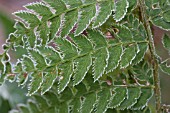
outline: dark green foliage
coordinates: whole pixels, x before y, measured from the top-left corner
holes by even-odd
[[[26,10],[13,13],[19,18],[14,27],[16,31],[10,35],[4,48],[5,52],[0,57],[0,72],[1,76],[0,79],[2,83],[6,80],[15,81],[15,77],[18,83],[18,84],[24,86],[28,81],[28,96],[31,96],[26,105],[19,105],[18,110],[13,110],[14,113],[89,113],[93,112],[97,113],[122,112],[131,113],[140,112],[147,113],[151,112],[148,106],[148,102],[152,96],[155,85],[153,78],[155,78],[154,74],[153,65],[149,58],[153,55],[150,37],[148,27],[151,27],[144,22],[146,21],[143,17],[137,4],[141,0],[56,0],[42,0],[44,1],[28,4],[25,6]],[[155,0],[146,1],[146,13],[150,22],[155,25],[166,30],[170,30],[169,4],[168,0],[161,1]],[[18,47],[22,47],[26,52],[18,58],[18,62],[14,65],[10,62],[8,54],[9,50],[18,50]],[[170,74],[169,67],[166,60],[159,65],[160,67],[165,73]],[[162,41],[165,47],[169,52],[170,44],[170,38],[166,34]]]
[[[19,106],[20,110],[18,112],[24,113],[27,111],[34,113],[41,112],[41,113],[45,113],[52,109],[56,112],[59,111],[59,113],[63,113],[67,112],[64,110],[68,110],[74,113],[78,113],[80,112],[85,113],[93,111],[95,111],[98,113],[108,112],[109,108],[113,108],[113,103],[118,102],[120,103],[115,106],[114,104],[114,108],[119,109],[129,109],[131,110],[142,109],[147,105],[148,101],[152,95],[152,89],[150,88],[143,87],[139,88],[139,86],[132,85],[130,86],[117,85],[113,85],[113,87],[109,87],[108,85],[101,85],[97,84],[99,87],[97,89],[91,90],[91,88],[87,88],[86,84],[81,83],[74,88],[74,89],[68,87],[59,95],[54,93],[56,89],[54,87],[48,92],[42,96],[40,95],[33,95],[34,98],[30,101],[28,102],[26,106],[21,105]],[[91,79],[90,75],[83,80],[87,80],[90,82],[89,78]],[[124,94],[124,95],[120,101],[120,93],[121,95]],[[73,94],[73,90],[77,90],[77,92]],[[90,86],[93,87],[94,83]]]

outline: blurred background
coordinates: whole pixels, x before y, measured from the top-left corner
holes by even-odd
[[[38,0],[0,0],[0,53],[2,53],[3,52],[2,47],[3,43],[5,43],[5,40],[8,36],[8,34],[14,31],[13,27],[15,18],[12,14],[13,12],[24,9],[22,6],[28,3],[36,1],[40,1]],[[25,96],[26,93],[26,89],[17,87],[17,83],[11,83],[7,82],[2,86],[0,86],[0,113],[8,113],[12,108],[16,108],[17,104],[20,103],[25,103],[28,97]],[[164,75],[164,74],[160,72],[161,84],[162,98],[162,102],[166,104],[170,104],[170,76]],[[163,59],[168,58],[168,52],[162,48],[161,38],[166,31],[160,30],[159,28],[155,27],[153,27],[154,35],[156,48],[158,55],[162,56]],[[170,35],[170,32],[166,32],[169,33]]]

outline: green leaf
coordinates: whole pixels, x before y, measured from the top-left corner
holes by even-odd
[[[45,24],[42,24],[36,29],[40,32],[39,35],[42,40],[42,45],[46,45],[49,40],[49,35],[50,31],[48,27],[47,23],[43,23]]]
[[[163,13],[163,18],[166,20],[164,21],[170,22],[170,10],[167,11]]]
[[[23,69],[25,72],[29,72],[34,70],[34,63],[28,56],[24,56],[22,63]]]
[[[28,79],[28,75],[25,73],[22,73],[18,74],[17,78],[16,82],[17,81],[19,86],[22,85],[23,87],[26,83]]]
[[[12,43],[16,42],[14,41],[17,40],[17,38],[14,33],[11,33],[8,38],[7,41],[7,42]]]
[[[73,92],[71,91],[74,91],[70,89],[72,88],[66,87],[64,91],[59,95],[59,100],[62,102],[64,102],[74,98]],[[76,87],[77,87],[77,86],[76,85]]]
[[[34,60],[36,65],[36,69],[37,68],[40,70],[42,70],[47,66],[46,61],[42,55],[41,55],[39,51],[35,50],[29,50],[30,55]]]
[[[127,8],[129,7],[129,2],[126,0],[120,0],[116,1],[115,7],[115,11],[114,18],[116,21],[117,22],[121,21],[125,16],[127,12]]]
[[[162,8],[166,6],[168,2],[168,0],[162,0],[160,1],[159,2],[161,8],[162,6]]]
[[[67,6],[68,4],[69,6],[69,8],[74,8],[78,6],[82,5],[82,1],[80,0],[63,0]]]
[[[56,80],[58,75],[58,71],[54,68],[50,69],[52,68],[44,70],[47,71],[43,78],[43,82],[41,88],[41,95],[42,95],[51,89],[51,88]]]
[[[89,35],[88,39],[92,42],[95,47],[95,49],[98,49],[103,47],[107,47],[107,42],[105,38],[99,31],[91,30],[87,30]]]
[[[43,95],[45,99],[46,99],[48,104],[51,106],[58,106],[59,104],[59,100],[57,96],[54,92],[49,91],[47,92]]]
[[[29,90],[28,88],[29,92],[28,90],[28,95],[30,95],[30,96],[37,92],[41,87],[41,86],[43,82],[43,75],[40,71],[39,73],[33,73],[32,76],[31,83],[29,85]]]
[[[164,47],[170,52],[170,36],[169,36],[166,34],[165,34],[162,41]]]
[[[122,46],[113,46],[108,49],[109,53],[108,66],[106,68],[106,73],[108,73],[112,71],[117,68],[121,59],[121,58],[123,52],[123,50]]]
[[[158,27],[164,30],[168,30],[166,31],[170,30],[170,23],[165,21],[163,18],[159,17],[155,18],[153,18],[152,21],[153,24]]]
[[[50,62],[51,66],[52,64],[56,64],[60,62],[62,59],[58,51],[57,51],[52,47],[48,47],[50,46],[46,47],[38,47],[38,49],[44,57],[45,57],[50,60],[51,60]]]
[[[78,98],[74,99],[71,103],[72,107],[73,105],[72,112],[73,113],[80,113],[80,109],[81,103],[80,98]]]
[[[150,88],[141,88],[141,95],[137,101],[137,103],[131,108],[134,110],[138,110],[143,109],[146,105],[147,107],[148,102],[152,96],[153,94],[153,90]]]
[[[84,2],[84,4],[88,4],[96,2],[96,0],[84,0],[83,4]]]
[[[85,96],[84,98],[84,102],[83,100],[81,107],[81,112],[84,113],[91,113],[93,109],[97,99],[96,93],[90,93],[90,94]]]
[[[96,113],[105,113],[107,109],[108,105],[110,101],[111,95],[111,93],[109,89],[106,89],[102,90],[102,91],[98,93],[99,98],[98,99],[96,109],[97,110]]]
[[[170,66],[167,65],[167,61],[169,60],[166,60],[164,61],[159,65],[162,71],[167,74],[170,75]]]
[[[19,21],[17,21],[14,26],[15,30],[16,28],[15,34],[22,35],[24,35],[26,30],[27,30],[26,26],[24,25],[25,24]]]
[[[39,110],[48,109],[49,106],[47,102],[43,96],[38,95],[34,95],[34,97],[36,101],[37,103],[38,101],[38,107],[41,109]]]
[[[105,112],[108,113],[117,113],[117,110],[115,109],[109,109]]]
[[[19,12],[15,12],[14,14],[25,22],[31,25],[30,26],[30,27],[34,27],[38,25],[40,22],[36,15],[33,14],[29,12],[25,11],[21,11]]]
[[[142,62],[137,65],[133,66],[133,71],[132,72],[134,76],[137,80],[144,81],[149,81],[149,80],[152,76],[152,71],[149,66],[148,63],[144,62]]]
[[[56,10],[56,14],[59,14],[66,10],[67,10],[66,6],[62,0],[43,0],[44,2],[50,5],[50,7],[51,7]]]
[[[38,108],[37,104],[30,100],[28,103],[29,108],[31,113],[41,113],[39,109]]]
[[[58,17],[55,17],[52,19],[51,20],[50,32],[49,37],[49,41],[50,41],[56,37],[56,33],[60,32],[59,31],[60,26],[61,28],[61,16],[56,16]]]
[[[96,8],[95,4],[91,4],[93,5],[89,5],[85,7],[84,7],[80,10],[81,14],[80,13],[80,18],[77,23],[78,25],[76,29],[75,34],[76,36],[80,34],[86,29],[87,29],[87,28],[90,24],[95,16],[96,12]]]
[[[68,113],[69,109],[67,103],[65,102],[66,103],[61,103],[61,105],[58,113]],[[64,108],[64,109],[63,110],[63,108]]]
[[[54,113],[58,113],[58,109],[54,107],[50,107],[47,111],[44,112]]]
[[[136,55],[136,56],[132,62],[132,64],[138,64],[141,60],[142,62],[143,57],[144,58],[146,51],[147,53],[148,48],[148,44],[146,43],[140,43],[142,44],[138,44],[139,51]]]
[[[64,90],[67,86],[70,81],[71,77],[73,73],[73,63],[71,62],[67,62],[63,64],[60,64],[62,65],[58,68],[62,70],[61,71],[60,74],[61,72],[60,76],[62,76],[60,78],[58,90],[59,93],[63,92]]]
[[[86,86],[86,88],[90,91],[94,91],[96,89],[100,89],[100,86],[98,81],[94,82],[94,81],[91,74],[87,73],[87,74],[83,82]]]
[[[32,31],[26,33],[26,35],[27,41],[30,47],[33,48],[35,47],[37,38],[36,37],[35,32],[34,34],[34,30],[30,30]]]
[[[71,11],[70,11],[65,14],[64,19],[64,25],[62,25],[61,37],[66,37],[70,32],[73,28],[78,20],[78,10],[76,9]]]
[[[56,40],[57,46],[58,44],[60,51],[61,49],[61,53],[63,54],[63,59],[66,60],[74,57],[78,55],[76,47],[68,41],[65,39],[59,38]]]
[[[41,18],[42,21],[46,21],[47,19],[53,15],[54,14],[50,11],[49,7],[48,7],[42,3],[40,2],[34,2],[36,3],[31,3],[27,5],[25,5],[26,8],[32,10],[37,13],[41,16],[42,16],[42,20]]]
[[[137,45],[135,44],[136,45],[131,45],[128,47],[124,49],[122,57],[121,62],[120,61],[121,68],[125,68],[131,64],[133,60],[136,56],[137,49]]]
[[[13,73],[12,70],[12,63],[10,62],[4,62],[5,64],[5,68],[4,73],[5,75],[9,74],[9,75]]]
[[[90,52],[94,49],[93,48],[92,44],[89,39],[86,38],[88,37],[82,36],[81,35],[76,37],[72,36],[71,37],[73,40],[75,44],[76,42],[76,46],[77,44],[79,51],[80,49],[80,54],[85,54]]]
[[[137,103],[137,99],[140,97],[141,93],[141,92],[140,88],[128,88],[128,90],[127,95],[128,95],[126,99],[122,102],[118,108],[119,109],[121,109],[122,110],[131,108],[133,105]]]
[[[88,92],[85,84],[83,83],[78,84],[80,85],[75,86],[76,91],[77,91],[75,95],[75,97],[80,97]]]
[[[113,25],[117,30],[118,28],[118,32],[117,35],[119,39],[120,37],[121,42],[126,43],[132,42],[133,40],[133,36],[131,30],[127,27],[123,25]]]
[[[96,81],[101,77],[104,72],[106,67],[107,67],[108,63],[108,58],[109,56],[107,48],[103,48],[99,50],[94,53],[93,56],[95,59],[93,65],[93,71],[94,81]]]
[[[100,6],[99,11],[99,13],[96,18],[93,24],[93,28],[96,28],[104,24],[108,19],[112,13],[112,12],[114,9],[114,1],[112,0],[106,0],[108,1],[103,1],[99,2],[99,8]]]
[[[140,21],[137,19],[136,18],[136,23],[134,22],[133,24],[137,24],[133,26],[137,26],[135,30],[133,31],[134,33],[133,39],[136,41],[143,41],[147,40],[147,35],[146,30],[143,24],[138,22]],[[135,31],[138,30],[138,32]]]
[[[0,61],[0,74],[2,74],[5,70],[5,66],[3,61]]]
[[[129,6],[128,11],[130,9],[131,10],[135,9],[137,5],[137,0],[128,0],[129,4]]]
[[[89,69],[92,64],[92,59],[90,55],[86,55],[88,56],[84,56],[76,59],[74,61],[76,64],[76,68],[74,72],[75,74],[73,78],[74,80],[74,84],[72,85],[77,85],[83,80],[87,73]]]
[[[15,73],[19,73],[22,72],[22,62],[19,61],[19,62],[18,62],[14,65],[14,70],[13,70]],[[0,66],[2,65],[0,64]],[[0,62],[0,63],[2,63]]]
[[[127,88],[125,87],[119,87],[114,89],[115,94],[113,95],[112,99],[109,104],[109,108],[114,108],[120,106],[120,105],[127,97]]]
[[[19,111],[22,113],[30,113],[30,112],[27,106],[23,104],[19,104],[18,108],[19,106]]]
[[[16,82],[18,82],[19,87],[21,85],[25,85],[25,84],[27,81],[28,77],[26,73],[24,73],[23,67],[24,69],[23,64],[23,62],[17,62],[17,63],[14,68],[14,72],[17,73],[17,78]]]

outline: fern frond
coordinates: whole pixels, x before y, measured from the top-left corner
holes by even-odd
[[[78,55],[78,53],[77,49],[74,45],[70,43],[71,42],[65,39],[59,38],[56,40],[56,42],[60,50],[63,55],[63,59],[65,60],[69,59]]]
[[[132,72],[132,73],[137,80],[144,81],[149,81],[152,77],[152,73],[151,75],[152,71],[153,70],[149,69],[149,67],[148,63],[144,62],[146,63],[140,62],[142,63],[138,63],[140,64],[134,66]],[[140,66],[140,70],[139,68]]]
[[[62,26],[61,37],[66,37],[70,32],[73,28],[78,20],[78,9],[74,9],[76,10],[73,10],[69,12],[66,13],[64,17],[64,24]]]
[[[46,45],[57,36],[61,35],[62,37],[66,37],[72,30],[75,26],[75,35],[78,36],[92,24],[92,28],[96,28],[99,27],[105,23],[112,14],[113,11],[116,6],[121,8],[121,12],[119,9],[115,11],[115,15],[120,16],[119,20],[123,20],[122,19],[126,14],[129,2],[126,0],[125,2],[121,0],[121,4],[127,4],[121,7],[120,6],[116,1],[116,3],[112,0],[103,0],[99,1],[95,0],[90,2],[85,0],[85,1],[78,0],[74,1],[68,0],[70,1],[54,0],[52,1],[48,0],[44,0],[41,2],[37,2],[25,5],[26,10],[21,11],[14,13],[15,15],[21,19],[24,23],[24,24],[28,26],[28,29],[23,30],[24,34],[21,35],[22,38],[26,34],[31,34],[27,37],[34,36],[34,41],[30,38],[28,38],[31,47],[33,48],[33,42],[36,42],[38,36],[37,33],[39,33],[39,35],[42,40],[42,45]],[[18,32],[19,28],[15,28],[17,29]],[[35,15],[38,14],[39,16]]]
[[[31,26],[28,27],[33,27],[38,26],[36,25],[40,23],[40,21],[37,16],[30,12],[26,11],[21,11],[13,13],[18,17],[25,22]]]
[[[169,2],[167,1],[156,1],[158,2],[153,1],[150,3],[148,3],[148,12],[150,9],[149,15],[151,19],[151,21],[154,25],[159,27],[160,28],[165,30],[168,31],[170,30],[170,22],[168,18],[169,18],[168,15],[170,12],[169,8],[170,6]],[[152,6],[155,4],[161,4],[156,6],[159,6],[154,8]]]
[[[99,12],[96,18],[94,23],[93,24],[93,28],[96,28],[104,24],[110,16],[112,13],[113,10],[114,12],[115,2],[114,4],[112,0],[107,0],[109,1],[101,1],[101,3],[99,3]],[[115,13],[117,13],[116,11]]]
[[[77,91],[74,95],[73,93],[73,89],[68,87],[59,95],[58,95],[52,92],[56,89],[55,88],[48,92],[44,95],[43,96],[35,95],[31,102],[30,100],[26,106],[24,106],[24,109],[28,109],[28,111],[32,111],[32,113],[41,112],[45,112],[49,111],[53,113],[57,112],[62,113],[67,113],[71,112],[76,113],[82,112],[83,113],[90,113],[96,110],[96,112],[100,113],[104,113],[108,111],[112,104],[109,104],[118,101],[120,102],[118,106],[115,106],[115,108],[120,109],[120,108],[128,110],[128,109],[133,111],[133,109],[142,109],[146,106],[148,101],[152,95],[152,88],[147,87],[144,86],[139,88],[139,86],[131,85],[133,86],[126,86],[118,85],[114,86],[103,85],[94,90],[88,90],[86,86],[84,86],[86,85],[81,83],[75,87]],[[117,96],[122,94],[122,93],[126,95],[125,97],[122,97],[123,101],[119,101],[120,100],[119,96]],[[95,84],[97,83],[93,83],[92,86]],[[21,111],[21,108],[18,110]],[[98,86],[100,86],[99,83]],[[111,91],[115,90],[114,91],[114,92]],[[138,103],[135,102],[138,101]]]
[[[61,70],[60,74],[61,72],[61,77],[60,78],[58,91],[59,93],[63,91],[70,81],[71,77],[73,73],[73,62],[67,62],[62,65],[60,66],[62,67],[59,67]]]
[[[30,56],[35,62],[35,67],[39,69],[40,70],[44,70],[42,69],[46,68],[47,64],[45,59],[44,58],[40,53],[39,51],[35,50],[30,50],[29,52]]]
[[[41,88],[41,92],[42,96],[45,92],[49,91],[55,82],[58,76],[58,70],[54,68],[47,68],[45,71],[45,73],[43,77],[43,82]]]
[[[29,92],[28,90],[28,95],[32,95],[40,89],[43,82],[43,74],[40,72],[36,72],[32,74],[32,78],[30,84],[29,84],[28,88]]]
[[[115,11],[114,18],[116,21],[117,22],[118,22],[124,18],[126,14],[127,10],[128,6],[129,8],[129,4],[128,0],[118,0],[120,1],[116,1],[115,7]]]
[[[40,2],[34,2],[36,3],[31,3],[24,6],[26,8],[35,12],[41,16],[42,16],[42,19],[40,20],[44,21],[49,20],[47,19],[53,15],[54,14],[50,11],[49,7],[48,7],[44,4]]]
[[[141,95],[138,100],[138,102],[131,108],[135,110],[140,110],[144,108],[146,106],[147,106],[148,101],[149,101],[153,94],[153,93],[152,89],[144,88],[146,89],[141,89]]]
[[[127,109],[131,109],[130,108],[137,103],[137,101],[139,98],[141,94],[141,92],[140,88],[128,88],[128,92],[126,93],[130,96],[126,96],[128,97],[121,103],[121,105],[117,108],[121,110]]]
[[[127,112],[134,113],[139,111],[144,113],[151,112],[148,105],[148,102],[151,98],[153,94],[153,89],[155,89],[157,105],[157,110],[159,111],[160,98],[161,94],[159,92],[159,77],[156,75],[158,71],[158,67],[167,74],[170,75],[170,69],[168,65],[168,59],[162,62],[156,55],[155,46],[152,40],[152,32],[150,22],[154,25],[168,31],[170,30],[170,2],[167,0],[153,0],[149,1],[145,0],[141,1],[135,0],[44,0],[37,2],[24,5],[25,9],[14,13],[17,18],[14,28],[17,30],[10,34],[6,42],[3,46],[4,53],[0,57],[0,84],[8,80],[11,82],[17,81],[19,86],[27,86],[28,92],[27,96],[31,96],[26,105],[19,105],[17,110],[13,110],[10,112],[19,113],[92,113],[108,113]],[[21,55],[19,55],[15,64],[12,63],[8,54],[11,50],[16,51],[24,50]],[[164,48],[170,52],[170,38],[166,34],[162,40]],[[152,58],[154,62],[150,62],[150,58]]]
[[[54,13],[59,14],[66,10],[67,8],[65,4],[62,0],[43,0],[43,2],[44,2],[49,5],[49,6],[55,10],[57,11]]]
[[[46,46],[48,47],[37,47],[40,52],[41,54],[42,52],[43,57],[45,57],[49,60],[51,61],[47,62],[51,65],[53,65],[60,62],[62,59],[59,52],[57,51],[52,47]]]
[[[97,110],[96,113],[105,113],[106,112],[108,107],[108,103],[110,102],[110,99],[112,95],[110,89],[104,89],[97,94],[98,95],[97,104],[95,109]]]
[[[123,52],[123,48],[121,44],[120,46],[115,46],[111,47],[108,49],[109,53],[109,57],[108,62],[109,62],[107,67],[106,68],[106,73],[108,73],[112,71],[117,68],[122,57]]]
[[[25,72],[28,72],[28,74],[39,72],[43,72],[43,76],[39,76],[39,82],[35,85],[39,84],[40,86],[36,88],[41,89],[42,94],[49,90],[57,79],[58,74],[59,85],[58,90],[60,94],[63,90],[67,87],[71,80],[73,75],[74,86],[82,82],[91,66],[92,68],[94,81],[98,81],[104,73],[107,73],[115,70],[119,64],[124,70],[127,66],[132,65],[132,60],[138,57],[137,50],[138,45],[143,47],[143,44],[147,45],[147,41],[143,40],[138,41],[134,42],[133,37],[129,29],[124,26],[118,27],[119,33],[115,35],[117,38],[110,42],[101,32],[93,30],[87,30],[87,36],[83,36],[85,35],[74,37],[71,33],[71,39],[65,39],[59,38],[54,41],[57,46],[56,50],[50,46],[44,47],[39,46],[37,49],[29,49],[29,56],[23,59],[23,64]],[[124,31],[126,31],[126,34],[131,34],[130,37],[123,38]],[[34,82],[30,83],[34,85]],[[52,77],[49,79],[50,75]],[[34,91],[39,91],[34,89]],[[143,54],[145,53],[144,50]],[[38,80],[38,77],[34,77],[37,78]],[[139,51],[140,53],[140,48]]]
[[[75,64],[76,66],[75,73],[73,78],[74,80],[74,84],[72,85],[76,85],[80,83],[84,78],[89,70],[89,69],[92,64],[92,60],[90,55],[88,56],[89,55],[85,56],[84,56],[80,58],[75,59],[75,61],[73,61],[77,64]]]
[[[92,112],[92,111],[94,108],[94,103],[95,103],[97,99],[97,95],[94,93],[92,93],[86,96],[84,96],[84,100],[81,105],[81,112],[84,113],[88,113]]]
[[[120,106],[120,104],[126,99],[124,98],[128,98],[126,97],[127,93],[127,88],[121,87],[119,88],[115,88],[114,91],[115,93],[113,97],[112,96],[112,100],[109,104],[109,108],[115,108],[119,106]]]
[[[31,60],[33,59],[31,59],[27,56],[24,55],[24,57],[22,63],[23,70],[26,72],[30,72],[34,70],[35,66],[33,65],[35,65],[33,61]]]

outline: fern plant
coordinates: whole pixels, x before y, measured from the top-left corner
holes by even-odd
[[[13,13],[18,18],[14,27],[16,31],[10,34],[6,42],[3,46],[4,52],[0,57],[0,81],[2,83],[8,80],[12,82],[17,81],[19,86],[28,87],[28,94],[31,98],[26,105],[20,104],[17,109],[10,112],[15,113],[89,113],[93,112],[98,113],[120,113],[124,112],[129,113],[141,112],[146,113],[151,112],[148,102],[154,94],[155,96],[155,110],[157,113],[168,112],[169,108],[167,104],[162,107],[158,68],[170,76],[170,68],[168,65],[168,59],[163,61],[156,53],[155,48],[153,34],[151,27],[154,25],[169,32],[170,28],[170,0],[115,0],[43,0],[43,1],[28,4],[24,6],[27,9]],[[18,51],[22,50],[26,51],[18,57],[16,63],[10,62],[9,50]],[[170,37],[166,33],[162,41],[165,48],[170,52]]]

